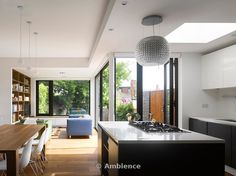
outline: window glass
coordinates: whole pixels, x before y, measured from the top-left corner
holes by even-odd
[[[55,80],[57,81],[53,81],[53,115],[58,115],[79,114],[88,114],[89,112],[89,81],[83,81],[85,80],[80,81],[76,80]]]
[[[37,96],[39,97],[38,102],[38,113],[41,114],[49,114],[49,81],[39,81],[38,84],[39,95]]]
[[[116,107],[116,120],[119,121],[123,121],[127,120],[127,114],[129,113],[133,113],[137,112],[137,94],[136,90],[137,90],[136,86],[137,80],[137,63],[135,58],[116,58],[116,103],[115,101]]]
[[[90,81],[86,80],[55,80],[53,81],[37,81],[38,88],[38,108],[38,115],[58,115],[79,114],[89,114],[90,106]]]

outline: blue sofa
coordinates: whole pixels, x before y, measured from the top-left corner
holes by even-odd
[[[67,134],[68,138],[71,138],[71,136],[87,136],[92,135],[92,121],[91,117],[87,118],[88,117],[81,118],[83,117],[78,117],[80,118],[68,118],[67,121]]]

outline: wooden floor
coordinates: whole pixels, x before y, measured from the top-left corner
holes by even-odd
[[[58,128],[54,130],[54,134],[51,139],[47,145],[46,149],[46,153],[48,161],[45,171],[45,176],[100,176],[100,171],[96,168],[97,160],[97,133],[94,129],[93,134],[90,138],[86,138],[88,137],[67,139],[66,132],[65,128]],[[26,168],[26,175],[34,175],[30,168]]]

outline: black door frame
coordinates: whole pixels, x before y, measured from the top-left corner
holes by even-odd
[[[99,116],[100,114],[100,119],[98,120],[103,121],[103,106],[102,108],[103,102],[103,97],[102,99],[103,95],[102,94],[103,88],[102,84],[103,86],[102,75],[103,71],[109,66],[109,62],[108,61],[98,73],[95,77],[95,97],[96,95],[96,79],[99,75],[100,77],[100,81],[99,85],[100,83],[99,102],[100,103],[99,108],[100,113]],[[96,101],[96,97],[95,99],[95,124],[96,122],[96,117],[97,119],[96,114],[96,104],[97,106]],[[96,123],[95,126],[96,128]]]
[[[164,64],[164,122],[169,124],[172,125],[178,126],[178,58],[170,58],[168,62]],[[168,95],[167,90],[167,75],[166,71],[169,63],[169,102],[169,122],[167,122],[167,114],[166,110],[167,106],[167,102],[166,100]]]

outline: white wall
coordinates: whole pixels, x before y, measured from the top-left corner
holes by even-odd
[[[201,88],[201,56],[200,54],[188,53],[182,53],[181,57],[179,59],[179,115],[180,128],[182,124],[183,129],[184,128],[188,128],[188,117],[193,116],[204,116],[208,117],[213,116],[213,117],[217,115],[216,108],[217,110],[217,91],[210,91],[212,92],[203,91]]]
[[[236,121],[236,88],[227,88],[227,89],[209,90],[207,91],[210,92],[216,91],[215,92],[217,93],[211,96],[214,96],[216,99],[217,106],[216,113],[217,111],[217,116],[214,118],[220,118],[227,119],[225,118],[235,119]]]
[[[12,68],[19,68],[23,67],[18,65],[18,58],[0,58],[0,124],[11,123],[11,119],[12,113],[11,115],[12,104],[12,100],[11,102],[12,96]],[[71,63],[66,65],[61,62],[57,62],[50,60],[52,59],[45,59],[47,60],[42,59],[42,62],[40,62],[39,66],[45,65],[45,64],[49,67],[47,63],[51,66],[53,61],[54,63],[53,65],[54,67],[59,66],[61,66],[61,64],[67,67],[70,67],[75,66],[75,62],[69,62],[76,60],[72,58],[72,59],[68,58],[66,63]],[[31,99],[32,103],[31,108],[31,115],[35,115],[35,104],[36,106],[35,99],[35,80],[37,79],[32,79],[31,82],[32,87],[31,88]],[[94,117],[94,110],[93,103],[94,105],[94,100],[92,97],[94,97],[94,89],[93,87],[94,85],[91,80],[91,116],[92,114]],[[77,61],[76,66],[84,66],[84,61]],[[73,79],[83,80],[85,78],[80,78],[78,74],[78,77]],[[63,79],[65,78],[60,78]]]

